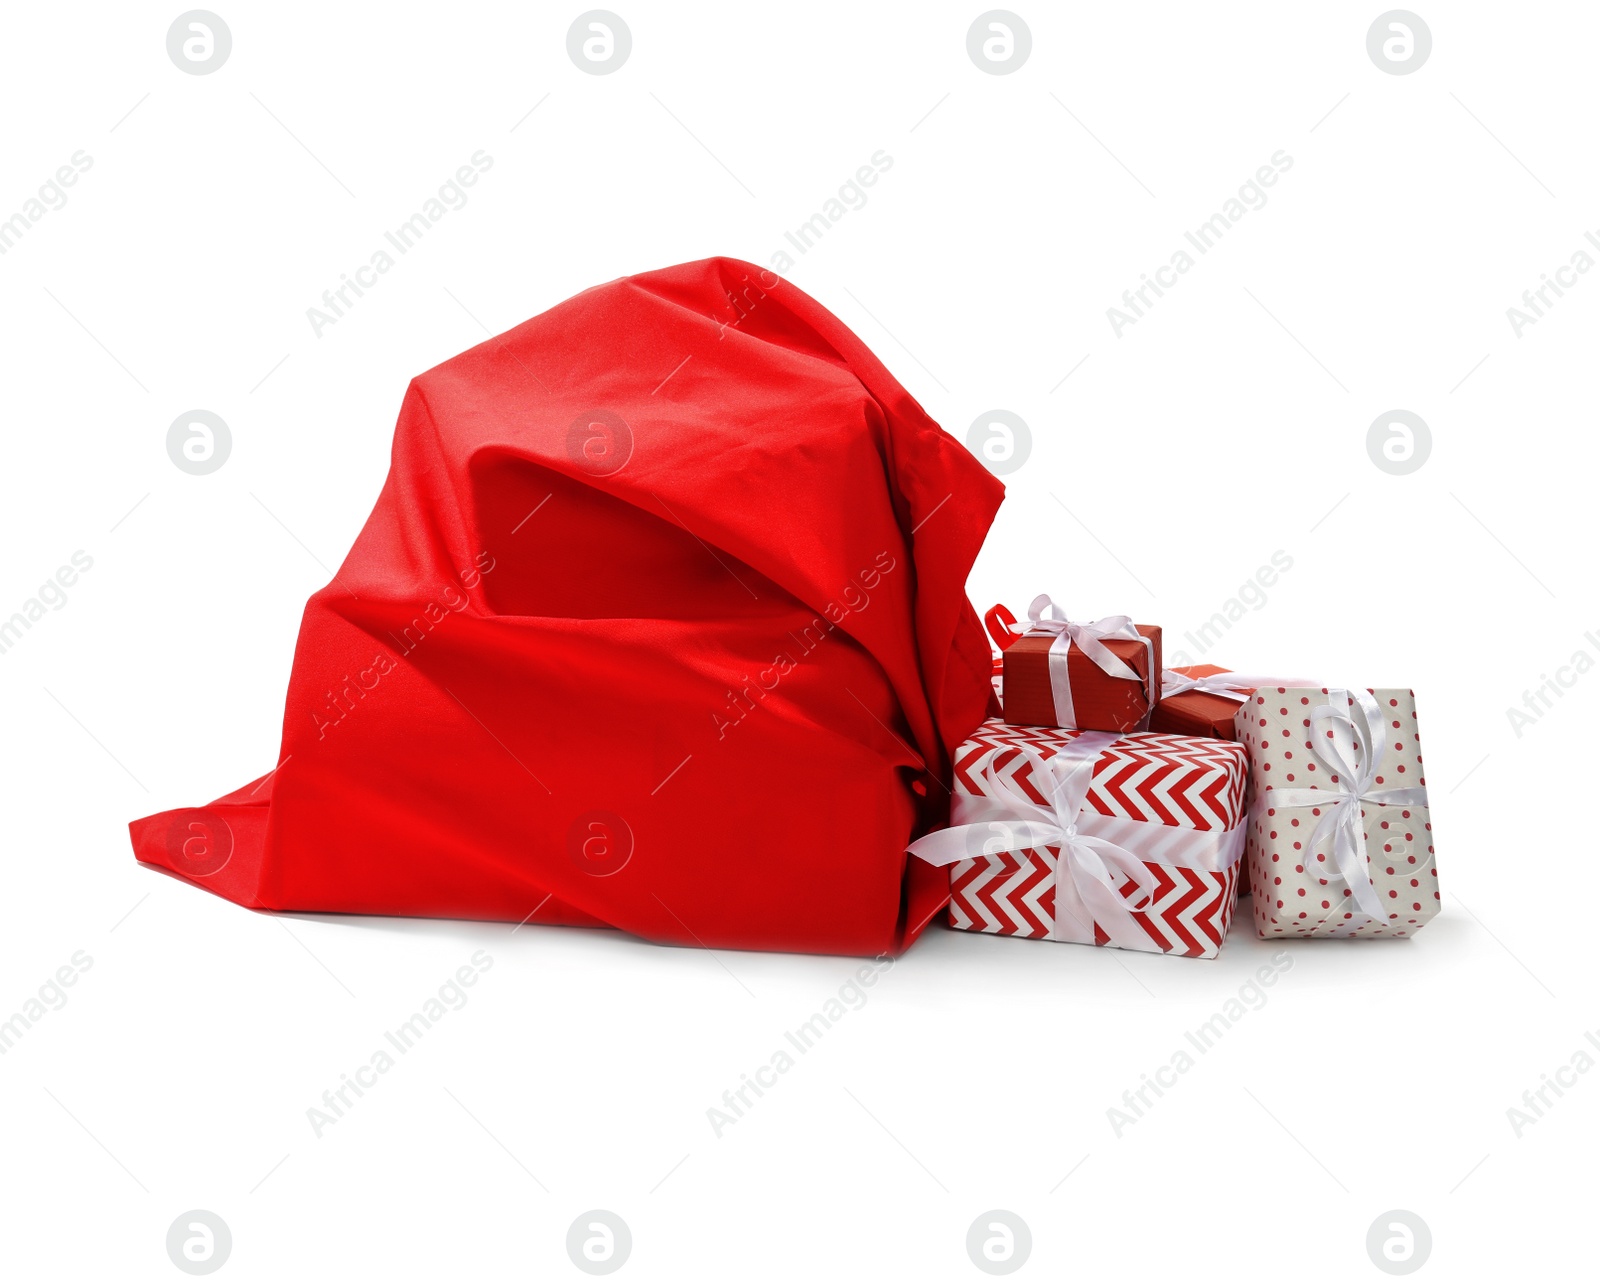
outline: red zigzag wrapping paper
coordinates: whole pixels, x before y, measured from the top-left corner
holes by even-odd
[[[1236,896],[1245,812],[1246,756],[1239,744],[1146,732],[1118,736],[1096,759],[1077,827],[1081,834],[1099,833],[1140,857],[1138,876],[1119,881],[1116,894],[1141,908],[1129,912],[1137,934],[1117,943],[1097,919],[1089,934],[1056,920],[1058,845],[1021,846],[964,858],[952,864],[950,925],[961,930],[1081,942],[1205,958],[1215,957],[1228,931]],[[1047,761],[1063,753],[1079,736],[1110,738],[1110,734],[1013,726],[991,718],[957,750],[954,795],[974,800],[984,795],[984,772],[1041,808],[1050,808],[1054,784],[1041,781],[1031,758]],[[1172,864],[1199,839],[1217,849],[1217,870]],[[1026,838],[1026,822],[1015,829]]]

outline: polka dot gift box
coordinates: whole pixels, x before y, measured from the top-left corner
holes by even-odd
[[[1251,794],[1245,857],[1256,928],[1260,937],[1410,937],[1436,915],[1441,903],[1413,692],[1406,689],[1350,689],[1289,686],[1259,689],[1237,712],[1234,732],[1249,754]]]

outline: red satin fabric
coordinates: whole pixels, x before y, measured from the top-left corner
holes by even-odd
[[[1004,489],[936,425],[848,328],[795,287],[748,263],[719,258],[622,279],[588,291],[413,380],[400,411],[389,479],[335,581],[308,601],[298,638],[277,771],[203,809],[163,813],[131,824],[136,855],[248,907],[610,926],[668,944],[858,954],[901,950],[947,900],[947,874],[906,857],[907,841],[943,819],[951,753],[990,709],[990,652],[963,585]]]

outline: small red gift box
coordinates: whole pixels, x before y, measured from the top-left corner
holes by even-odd
[[[1158,700],[1162,662],[1160,626],[1136,625],[1127,617],[1108,617],[1096,622],[1068,621],[1046,594],[1042,595],[1030,606],[1027,630],[1004,650],[1004,720],[1011,724],[1127,732],[1147,729]]]

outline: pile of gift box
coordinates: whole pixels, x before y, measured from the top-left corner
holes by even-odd
[[[1021,624],[1002,606],[985,618],[997,646],[994,685],[1002,716],[985,721],[955,753],[951,824],[914,842],[913,855],[951,870],[950,924],[958,929],[1207,958],[1218,955],[1242,895],[1251,897],[1256,933],[1262,937],[1412,937],[1439,910],[1440,900],[1414,697],[1410,690],[1345,688],[1303,679],[1235,673],[1213,665],[1163,669],[1161,630],[1120,617],[1074,623],[1042,595]]]

